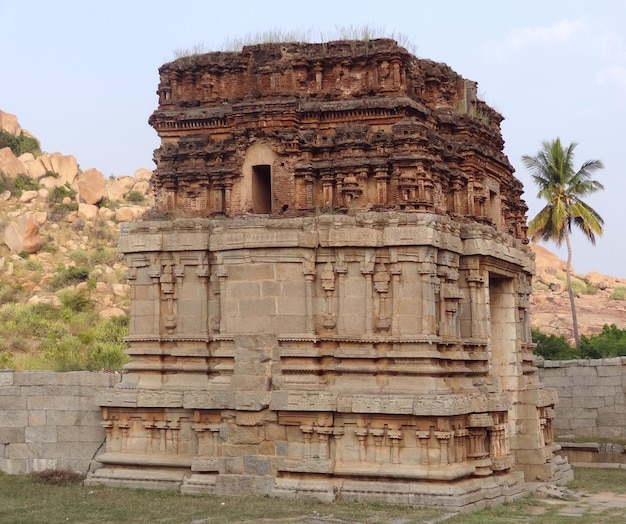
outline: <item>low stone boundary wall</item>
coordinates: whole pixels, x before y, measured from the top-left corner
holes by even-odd
[[[101,423],[101,410],[95,398],[121,381],[121,374],[115,373],[30,371],[24,373],[0,369],[0,471],[8,473],[24,473],[51,468],[69,468],[84,474],[99,463],[92,460],[104,442],[105,434]],[[626,441],[626,356],[621,358],[566,361],[536,361],[541,380],[546,387],[556,389],[559,397],[553,429],[556,441],[589,439],[592,444],[564,445],[563,454],[572,453],[571,462],[605,462],[607,450],[592,440]],[[612,447],[610,452],[621,457],[618,462],[625,463],[622,447],[618,452]]]
[[[122,375],[115,373],[72,372],[60,373],[45,371],[16,372],[9,370],[0,370],[0,471],[17,474],[43,470],[49,468],[68,468],[84,474],[94,465],[93,458],[104,443],[105,433],[100,423],[102,419],[100,407],[96,402],[96,395],[116,385]]]
[[[556,441],[567,440],[593,439],[626,441],[626,356],[609,359],[597,359],[562,361],[539,360],[535,362],[539,369],[539,376],[545,387],[556,389],[559,399],[556,409],[556,415],[553,425],[553,430]]]

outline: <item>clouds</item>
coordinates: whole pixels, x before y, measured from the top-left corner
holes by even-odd
[[[533,46],[549,46],[570,41],[575,38],[588,32],[588,27],[585,21],[581,19],[574,20],[565,20],[557,22],[549,26],[530,27],[519,29],[513,29],[507,36],[503,42],[498,44],[498,48],[517,50]]]
[[[581,70],[585,69],[583,63],[593,63],[593,71],[586,70],[595,78],[596,84],[605,87],[626,87],[626,44],[619,28],[616,32],[608,26],[599,24],[585,18],[562,19],[550,24],[524,27],[511,29],[503,39],[490,41],[484,48],[487,53],[500,61],[524,59],[542,61],[542,54],[549,54],[555,61],[569,62],[573,65],[579,64]]]
[[[596,76],[599,85],[614,85],[620,87],[626,87],[626,66],[622,65],[612,65],[604,68],[599,71]]]

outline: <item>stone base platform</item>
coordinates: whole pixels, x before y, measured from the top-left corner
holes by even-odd
[[[147,474],[146,470],[124,466],[107,466],[90,475],[84,484],[145,489],[172,489],[187,494],[207,494],[225,496],[252,495],[288,498],[312,498],[327,502],[343,500],[426,506],[437,506],[462,510],[475,510],[491,505],[504,503],[526,495],[528,491],[521,472],[509,472],[484,478],[467,478],[452,482],[394,481],[344,477],[298,476],[282,476],[235,474],[198,474],[176,468],[153,469]]]

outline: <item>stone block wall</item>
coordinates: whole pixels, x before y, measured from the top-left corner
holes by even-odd
[[[626,440],[626,356],[617,358],[563,361],[538,361],[540,379],[544,386],[557,390],[559,401],[556,407],[556,415],[553,425],[554,436],[557,441],[564,436],[573,435],[577,438]]]
[[[81,372],[57,373],[49,371],[16,372],[9,370],[0,370],[0,471],[13,474],[20,474],[52,468],[67,468],[85,474],[96,464],[93,458],[105,441],[105,431],[101,424],[101,410],[95,399],[96,395],[112,387],[120,381],[120,374]]]

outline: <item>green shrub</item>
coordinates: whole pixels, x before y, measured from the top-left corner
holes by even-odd
[[[72,313],[83,312],[93,308],[93,302],[89,297],[87,293],[83,291],[77,292],[67,290],[60,293],[59,298],[61,299],[62,307]]]
[[[36,157],[42,154],[39,142],[34,138],[27,135],[22,132],[18,137],[6,131],[2,130],[0,132],[0,149],[7,147],[11,149],[15,156],[19,156],[25,153],[31,153]]]
[[[622,286],[619,286],[615,288],[614,289],[611,296],[612,299],[621,301],[626,300],[626,287]]]
[[[49,284],[52,290],[57,290],[83,282],[87,281],[89,277],[89,270],[83,266],[76,266],[74,267],[69,267],[54,275],[54,277],[50,280]]]
[[[67,182],[65,185],[54,187],[49,193],[48,197],[48,201],[53,204],[62,204],[65,198],[75,198],[75,193],[74,191]]]
[[[62,221],[69,213],[74,212],[78,210],[78,204],[76,201],[66,204],[58,204],[51,208],[49,215],[49,220],[54,223]]]
[[[626,356],[626,330],[617,328],[615,324],[604,325],[601,333],[589,337],[581,336],[580,351],[582,358],[612,358],[620,356]]]
[[[57,306],[48,303],[28,304],[9,304],[0,309],[0,367],[10,367],[17,370],[32,369],[52,369],[58,371],[87,370],[120,370],[128,360],[124,338],[128,333],[128,316],[123,316],[106,319],[100,318],[93,309],[93,305],[85,292],[76,293],[68,290],[59,294],[63,305]]]
[[[0,173],[0,192],[9,191],[14,197],[18,198],[22,195],[24,191],[33,190],[39,190],[39,183],[28,176],[24,174],[20,174],[15,177],[10,177],[7,175]]]
[[[580,358],[580,355],[577,349],[570,345],[566,338],[561,335],[557,336],[552,334],[548,335],[538,330],[532,330],[532,340],[536,345],[534,353],[542,357],[547,360],[568,360]]]
[[[583,294],[585,293],[587,288],[586,284],[582,281],[578,279],[572,278],[571,281],[571,287],[574,294]]]
[[[136,203],[142,203],[146,200],[144,194],[139,191],[135,190],[131,190],[126,194],[124,198],[129,202]]]

